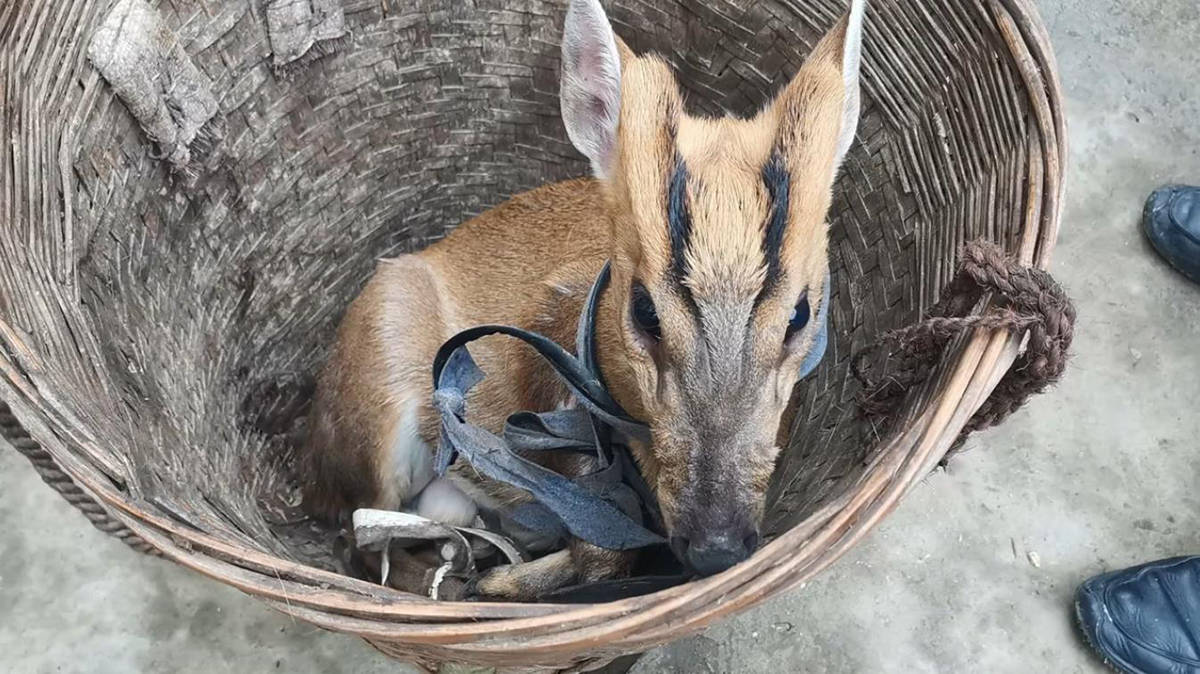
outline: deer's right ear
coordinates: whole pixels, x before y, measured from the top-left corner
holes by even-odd
[[[621,94],[621,65],[617,42],[606,15],[598,0],[571,0],[567,13],[562,44],[562,62],[560,100],[562,116],[568,135],[575,147],[589,159],[595,176],[602,179],[609,175],[615,158]]]

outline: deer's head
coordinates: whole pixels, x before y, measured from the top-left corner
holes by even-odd
[[[818,342],[817,312],[827,299],[824,281],[828,275],[826,218],[836,172],[854,137],[859,111],[859,66],[865,0],[853,0],[848,14],[823,38],[791,81],[754,118],[704,118],[688,115],[671,68],[657,56],[635,56],[614,34],[598,0],[571,0],[564,33],[561,102],[563,117],[571,141],[588,158],[605,194],[612,231],[613,294],[618,300],[619,354],[601,355],[607,370],[620,369],[622,384],[613,393],[628,410],[651,425],[652,445],[635,449],[645,476],[657,494],[674,547],[700,573],[718,572],[746,558],[756,547],[765,494],[779,448],[775,438],[802,364]]]

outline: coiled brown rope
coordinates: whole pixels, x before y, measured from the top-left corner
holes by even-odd
[[[1066,366],[1076,314],[1074,306],[1059,284],[1046,271],[1021,265],[990,241],[974,241],[963,246],[957,273],[927,317],[919,323],[881,334],[876,341],[853,356],[852,372],[862,386],[858,402],[864,414],[889,426],[900,412],[907,393],[928,380],[939,362],[942,351],[952,338],[976,328],[1028,331],[1029,339],[1022,353],[963,429],[951,450],[958,448],[970,433],[995,425],[1019,408],[1031,395],[1039,393],[1059,379]],[[886,375],[873,378],[867,367],[868,359],[887,347],[886,362],[880,369]],[[987,292],[996,306],[979,315],[969,315]]]

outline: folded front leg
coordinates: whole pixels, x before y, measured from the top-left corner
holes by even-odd
[[[482,575],[476,583],[475,593],[480,597],[515,601],[533,601],[547,593],[573,584],[591,582],[627,576],[630,572],[637,555],[636,551],[621,551],[604,549],[574,538],[569,547],[530,562],[495,567]]]

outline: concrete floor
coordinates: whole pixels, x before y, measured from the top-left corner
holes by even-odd
[[[1194,412],[1200,384],[1200,291],[1162,263],[1141,239],[1136,226],[1146,192],[1167,181],[1200,182],[1200,53],[1195,46],[1200,10],[1194,0],[1041,0],[1040,5],[1054,39],[1069,102],[1071,145],[1066,211],[1054,271],[1076,300],[1080,313],[1073,366],[1061,386],[1031,404],[1001,428],[974,437],[971,451],[925,481],[891,518],[837,566],[803,589],[644,657],[635,672],[869,672],[1080,672],[1103,671],[1075,635],[1070,609],[1073,586],[1092,573],[1157,557],[1200,552],[1200,416]],[[327,633],[278,615],[247,596],[174,566],[139,556],[98,532],[42,484],[19,454],[0,447],[0,520],[8,530],[0,555],[0,672],[389,672],[416,670],[389,661],[355,638]]]

